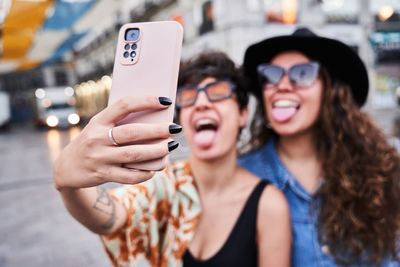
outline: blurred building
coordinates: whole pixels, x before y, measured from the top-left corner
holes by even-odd
[[[13,73],[5,77],[0,76],[0,89],[24,91],[34,86],[56,85],[64,82],[79,89],[82,95],[96,87],[105,90],[101,80],[109,80],[103,75],[111,75],[112,71],[118,29],[123,23],[156,20],[175,20],[181,23],[185,28],[182,56],[185,59],[205,49],[216,49],[226,51],[239,65],[242,61],[245,50],[248,45],[274,35],[289,34],[298,26],[307,26],[318,34],[341,40],[356,49],[368,67],[371,87],[367,104],[364,109],[373,116],[378,124],[387,132],[392,133],[398,128],[400,113],[399,107],[400,87],[400,1],[396,0],[250,0],[146,0],[130,1],[116,0],[112,3],[119,2],[119,8],[108,18],[99,18],[99,26],[77,43],[73,50],[64,57],[63,61],[24,73],[22,80],[21,73]],[[91,110],[88,115],[96,111]]]

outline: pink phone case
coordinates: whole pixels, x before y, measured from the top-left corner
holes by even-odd
[[[147,112],[145,111],[131,114],[116,124],[118,125],[135,122],[146,123],[153,123],[168,122],[172,123],[173,119],[175,100],[183,34],[183,29],[179,23],[172,21],[162,21],[160,22],[130,23],[122,26],[119,33],[114,65],[112,85],[108,103],[109,105],[126,96],[140,96],[149,95],[169,97],[173,102],[169,108],[162,110]],[[125,167],[143,170],[160,170],[166,167],[167,157],[145,162],[126,164]],[[146,140],[145,144],[159,142],[159,140]]]

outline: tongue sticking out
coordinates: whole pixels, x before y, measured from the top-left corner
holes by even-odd
[[[198,132],[197,132],[194,138],[195,143],[201,148],[207,148],[211,146],[215,137],[216,133],[216,131],[214,130],[203,130]]]
[[[275,107],[277,108],[273,108],[272,113],[273,118],[278,122],[284,122],[290,119],[296,114],[297,110],[295,107],[283,107],[285,108],[279,107]]]

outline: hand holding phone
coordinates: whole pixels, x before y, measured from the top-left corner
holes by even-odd
[[[172,21],[164,21],[160,22],[130,23],[122,26],[119,33],[114,64],[113,76],[113,80],[109,98],[109,104],[113,103],[122,98],[129,96],[154,96],[167,97],[172,100],[172,104],[168,109],[153,111],[145,111],[132,113],[117,123],[117,125],[129,123],[172,123],[173,119],[176,92],[183,35],[183,29],[179,23]],[[164,157],[157,160],[153,160],[139,163],[125,164],[125,167],[143,170],[159,170],[164,169],[168,158]],[[161,140],[149,140],[140,143],[148,144],[160,142]]]

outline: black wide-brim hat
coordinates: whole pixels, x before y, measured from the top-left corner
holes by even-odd
[[[257,75],[257,65],[270,62],[273,57],[278,54],[285,51],[294,50],[303,53],[312,60],[318,61],[323,66],[327,69],[333,80],[338,80],[350,85],[354,101],[361,107],[365,102],[367,98],[369,84],[367,71],[364,63],[355,51],[347,45],[337,40],[318,36],[306,28],[299,28],[293,34],[280,36],[269,38],[248,47],[245,53],[243,68],[244,75],[249,83],[249,88],[256,96],[260,96],[261,90]]]

